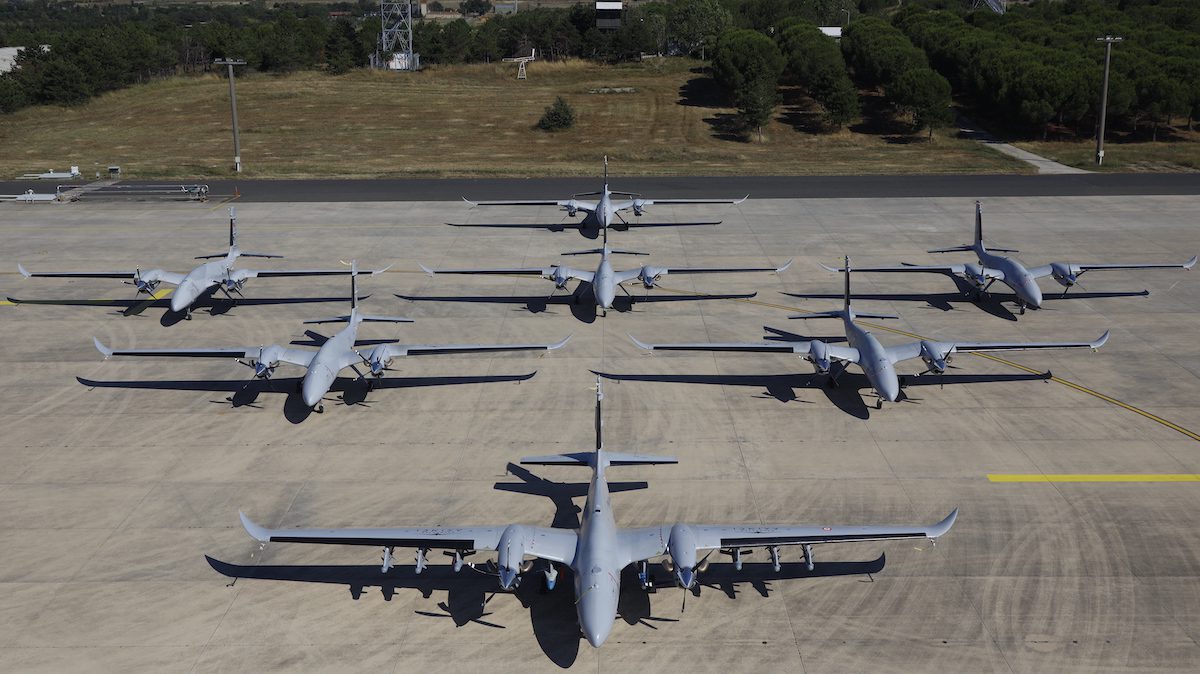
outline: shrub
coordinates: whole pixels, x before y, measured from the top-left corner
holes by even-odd
[[[551,106],[546,107],[544,113],[537,124],[537,128],[548,131],[554,131],[568,129],[574,125],[576,117],[574,109],[559,95]]]

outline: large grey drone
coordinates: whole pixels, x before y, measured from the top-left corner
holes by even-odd
[[[977,200],[975,214],[975,235],[973,244],[930,250],[928,253],[975,252],[978,264],[969,263],[948,265],[913,265],[905,263],[899,266],[867,267],[855,270],[861,272],[926,272],[960,276],[974,287],[975,297],[982,297],[997,280],[1015,293],[1020,313],[1024,315],[1026,307],[1040,308],[1043,301],[1043,293],[1036,280],[1049,276],[1064,287],[1063,295],[1078,282],[1078,278],[1087,271],[1103,270],[1177,268],[1190,269],[1197,263],[1197,255],[1182,263],[1147,263],[1083,264],[1059,262],[1028,268],[1012,257],[994,254],[998,252],[1016,253],[1016,249],[985,247],[982,236],[982,205]],[[843,271],[822,265],[828,271]]]
[[[791,259],[780,267],[674,267],[646,265],[630,270],[614,270],[611,261],[612,254],[643,255],[649,254],[628,250],[612,249],[607,242],[606,231],[603,248],[563,253],[569,255],[600,254],[601,258],[595,271],[585,271],[562,265],[532,268],[500,268],[432,269],[420,264],[421,269],[429,274],[534,275],[553,281],[555,285],[555,291],[565,288],[571,280],[576,280],[589,287],[600,316],[606,315],[607,310],[613,307],[618,291],[624,292],[630,301],[653,301],[658,298],[634,297],[622,284],[636,279],[647,289],[653,289],[661,277],[671,274],[735,273],[742,272],[766,272],[783,273],[792,263]],[[689,296],[685,299],[724,299],[753,297],[755,293],[738,295]]]
[[[399,344],[394,340],[371,340],[366,343],[376,345],[365,354],[355,348],[360,345],[357,335],[360,324],[364,322],[407,323],[413,319],[360,313],[357,305],[356,264],[351,264],[351,310],[350,315],[306,321],[306,324],[346,322],[347,326],[329,338],[315,351],[290,348],[276,344],[254,347],[179,349],[141,349],[113,350],[94,338],[95,347],[108,359],[113,356],[231,358],[254,369],[254,379],[269,380],[279,363],[288,363],[307,369],[299,385],[305,406],[319,412],[324,410],[323,401],[342,369],[351,368],[360,379],[365,379],[369,387],[389,370],[394,357],[474,352],[553,350],[563,347],[571,336],[553,344],[480,344],[412,345]],[[367,367],[366,374],[358,370],[359,363]]]
[[[224,253],[198,256],[194,259],[212,259],[186,273],[176,273],[158,269],[117,272],[30,272],[19,264],[19,271],[25,277],[90,278],[118,278],[129,279],[124,283],[135,286],[137,295],[144,293],[152,296],[159,285],[163,283],[176,286],[171,298],[170,306],[172,313],[187,312],[186,317],[190,319],[190,312],[197,299],[213,289],[219,290],[232,301],[235,293],[239,295],[246,281],[251,278],[263,278],[342,275],[349,274],[349,269],[301,270],[267,270],[233,269],[239,257],[268,258],[282,258],[282,255],[248,252],[242,251],[237,245],[236,210],[230,207],[229,250]],[[372,274],[382,273],[385,269],[368,272]]]
[[[895,363],[920,357],[927,369],[920,374],[934,373],[942,375],[955,353],[1037,349],[1101,348],[1110,336],[1108,331],[1093,342],[978,342],[921,340],[885,347],[867,330],[855,322],[855,318],[896,319],[896,316],[854,312],[850,299],[850,262],[847,256],[843,270],[845,277],[844,308],[839,311],[829,311],[790,316],[797,319],[820,318],[838,318],[842,320],[849,347],[818,340],[782,341],[755,343],[677,343],[649,344],[630,337],[639,347],[649,350],[670,350],[795,353],[811,363],[818,374],[830,374],[833,361],[859,365],[878,397],[876,408],[882,408],[884,401],[897,402],[901,395],[901,381],[894,367]],[[830,386],[836,386],[836,373],[829,378]]]
[[[394,547],[416,548],[416,573],[427,569],[429,549],[443,549],[452,555],[455,572],[469,565],[463,559],[477,551],[497,551],[495,570],[501,590],[513,591],[538,560],[546,561],[542,573],[548,590],[554,588],[560,564],[572,570],[577,614],[584,638],[596,648],[608,638],[617,615],[622,570],[637,562],[642,589],[653,589],[648,560],[666,556],[661,563],[680,587],[691,591],[707,568],[710,555],[716,551],[732,556],[735,569],[741,572],[744,550],[767,548],[776,573],[780,570],[780,547],[794,545],[802,546],[807,569],[814,570],[813,544],[923,538],[935,541],[949,531],[957,518],[957,509],[933,526],[791,526],[672,524],[630,529],[617,526],[605,474],[610,466],[674,464],[675,458],[615,453],[603,449],[601,407],[603,395],[597,380],[595,451],[523,458],[522,464],[587,466],[593,471],[579,530],[512,524],[505,526],[354,529],[271,529],[254,524],[245,514],[239,513],[247,532],[258,541],[376,546],[383,549],[381,572],[386,573],[394,566]]]
[[[451,224],[455,226],[474,227],[496,227],[549,228],[553,229],[570,228],[585,230],[592,228],[603,231],[609,228],[624,229],[632,227],[656,227],[718,225],[720,221],[657,223],[628,222],[620,213],[630,210],[636,218],[640,218],[648,207],[655,205],[706,204],[742,204],[749,196],[733,199],[647,199],[636,193],[611,191],[608,182],[608,157],[604,156],[604,182],[602,191],[577,194],[568,199],[556,200],[471,201],[463,198],[471,207],[482,206],[558,206],[574,219],[580,211],[586,215],[580,223],[549,226],[543,225],[509,224]],[[598,196],[597,200],[586,200],[578,198]]]

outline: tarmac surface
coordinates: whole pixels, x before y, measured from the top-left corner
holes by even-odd
[[[130,287],[108,280],[21,279],[17,262],[33,270],[191,268],[194,255],[222,252],[227,242],[224,204],[100,202],[0,208],[4,291],[19,298],[76,302],[0,306],[0,415],[0,671],[585,671],[998,672],[1186,671],[1200,661],[1200,339],[1200,273],[1175,271],[1089,273],[1065,298],[1019,317],[1010,304],[961,302],[946,277],[855,276],[856,308],[902,316],[875,324],[933,338],[1028,340],[1113,338],[1099,351],[1007,353],[1007,362],[960,355],[941,387],[927,377],[907,389],[912,401],[876,408],[854,368],[833,391],[790,355],[643,353],[628,341],[742,341],[762,339],[765,328],[818,336],[841,335],[837,322],[787,320],[789,314],[840,306],[841,279],[818,268],[849,253],[856,264],[967,260],[923,251],[970,240],[973,197],[752,199],[737,207],[654,209],[664,220],[724,219],[722,226],[616,232],[613,244],[654,254],[622,264],[796,264],[785,273],[666,278],[659,293],[759,291],[755,300],[648,303],[600,319],[566,305],[541,306],[551,284],[536,279],[427,277],[416,265],[553,264],[559,253],[598,245],[575,232],[447,227],[445,221],[558,224],[564,217],[550,208],[484,211],[443,203],[252,203],[249,188],[238,210],[241,247],[288,256],[283,260],[245,260],[244,267],[322,268],[356,256],[362,266],[395,264],[388,274],[362,280],[366,311],[414,317],[413,325],[365,324],[360,336],[422,342],[573,341],[559,352],[397,359],[392,385],[369,393],[347,379],[345,401],[330,395],[324,414],[305,414],[282,366],[272,389],[244,385],[251,370],[227,361],[101,359],[91,336],[115,347],[238,346],[306,339],[304,320],[345,313],[345,281],[250,280],[249,298],[332,298],[338,301],[223,304],[183,321],[134,299]],[[410,550],[396,551],[402,565],[382,577],[377,549],[273,544],[263,549],[240,528],[238,509],[267,526],[571,525],[586,469],[512,466],[521,456],[587,450],[592,443],[593,369],[618,377],[605,383],[606,445],[612,450],[678,456],[678,466],[613,468],[610,479],[633,483],[612,498],[619,522],[930,524],[960,506],[958,525],[933,548],[925,541],[821,546],[812,574],[786,549],[783,578],[773,578],[760,550],[738,577],[721,557],[681,613],[682,590],[665,586],[649,596],[627,583],[610,641],[595,650],[578,636],[569,577],[544,594],[534,574],[516,596],[495,592],[495,578],[468,571],[456,577],[440,555],[425,575],[412,574]],[[985,236],[1031,263],[1183,260],[1200,250],[1200,195],[985,198]],[[405,301],[393,296],[531,297],[509,303]],[[996,482],[987,476],[1050,474],[1090,481]],[[1091,481],[1124,474],[1173,476],[1174,482]],[[457,379],[533,373],[520,383]],[[1098,298],[1093,294],[1144,290],[1148,296]],[[910,360],[898,368],[910,377],[923,368]],[[907,339],[876,330],[885,345]]]

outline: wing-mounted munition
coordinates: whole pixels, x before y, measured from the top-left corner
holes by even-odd
[[[781,548],[800,545],[809,572],[814,570],[813,547],[818,544],[927,538],[934,541],[947,533],[956,521],[957,510],[933,526],[810,526],[712,525],[681,522],[627,530],[616,525],[606,474],[614,466],[674,464],[674,458],[611,452],[603,446],[602,388],[596,380],[595,451],[522,458],[521,464],[587,467],[592,473],[579,529],[550,528],[516,523],[495,526],[350,529],[265,528],[240,513],[243,526],[252,537],[262,542],[281,542],[373,546],[383,548],[382,574],[392,572],[395,547],[415,548],[414,573],[422,573],[429,565],[428,551],[439,549],[452,559],[453,571],[479,567],[463,560],[476,551],[495,551],[496,561],[483,567],[496,576],[500,591],[514,591],[541,561],[546,590],[554,590],[560,567],[572,570],[577,617],[583,635],[592,646],[604,644],[616,621],[622,570],[636,563],[641,588],[653,591],[649,561],[657,559],[676,585],[687,590],[696,588],[701,575],[708,571],[711,554],[718,552],[732,556],[736,570],[743,570],[743,556],[757,549],[766,549],[774,573],[782,573]]]

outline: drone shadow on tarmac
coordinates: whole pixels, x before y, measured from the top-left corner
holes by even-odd
[[[136,380],[104,381],[75,377],[79,383],[90,388],[103,388],[227,392],[231,395],[222,400],[209,401],[218,404],[230,404],[234,407],[261,407],[256,403],[260,394],[273,393],[286,395],[283,411],[286,419],[295,425],[304,421],[314,412],[303,402],[300,390],[301,377],[282,377],[269,380]],[[373,391],[381,390],[484,383],[519,382],[532,378],[536,372],[513,375],[414,377],[388,377],[371,382],[339,376],[330,389],[330,393],[342,393],[337,399],[347,406],[355,405],[370,406],[368,395]]]
[[[436,602],[436,611],[416,610],[415,615],[437,619],[450,618],[458,628],[473,625],[495,629],[507,628],[490,618],[488,604],[499,594],[512,594],[529,612],[534,635],[544,654],[559,667],[569,668],[578,657],[582,639],[576,617],[571,570],[561,567],[555,590],[547,590],[541,579],[540,564],[525,575],[525,581],[513,592],[500,591],[494,574],[483,563],[456,574],[449,565],[432,565],[418,575],[412,565],[397,566],[383,574],[378,565],[235,565],[206,556],[208,563],[221,575],[236,579],[269,580],[346,585],[353,600],[359,600],[368,588],[379,587],[385,601],[391,601],[399,590],[414,590],[429,600],[435,591],[447,591],[446,601]],[[818,562],[810,572],[804,563],[783,563],[777,572],[770,563],[746,563],[740,572],[730,563],[711,563],[691,593],[698,597],[704,587],[714,589],[735,600],[741,583],[748,583],[760,597],[768,597],[776,580],[876,574],[883,570],[887,559],[883,556],[868,562]],[[507,470],[521,481],[494,484],[495,489],[542,496],[551,499],[556,508],[553,527],[577,528],[579,509],[572,500],[586,494],[588,483],[563,483],[546,480],[521,467],[510,463]],[[635,566],[623,570],[618,608],[619,620],[657,630],[656,623],[676,622],[680,620],[652,614],[650,593],[640,589]],[[674,587],[672,577],[656,565],[649,566],[655,587],[662,586],[667,601],[676,596],[665,589]],[[611,482],[612,491],[626,491],[646,488],[645,482]]]
[[[956,311],[955,304],[971,304],[987,314],[1010,321],[1019,320],[1009,306],[1017,306],[1017,299],[1014,293],[989,293],[981,297],[976,296],[974,287],[963,279],[950,274],[949,278],[956,284],[959,292],[935,293],[852,293],[850,299],[889,302],[922,302],[933,308],[943,311]],[[1150,295],[1148,290],[1135,291],[1092,292],[1086,291],[1066,293],[1046,293],[1043,297],[1044,304],[1065,300],[1078,300],[1125,297],[1141,297]],[[815,294],[784,292],[788,296],[803,299],[817,299],[840,303],[844,298],[843,294]]]
[[[166,328],[187,320],[187,312],[173,312],[170,307],[171,300],[167,297],[156,299],[24,299],[9,297],[7,299],[15,304],[71,306],[96,306],[120,309],[119,314],[123,316],[141,316],[148,308],[164,309],[159,322]],[[335,302],[349,304],[349,297],[292,297],[270,298],[241,298],[234,300],[214,297],[211,291],[196,300],[192,307],[192,313],[202,310],[212,316],[220,316],[228,313],[238,306],[264,306],[298,304],[327,303]]]
[[[851,416],[865,420],[870,417],[870,409],[859,390],[872,386],[864,374],[834,371],[839,385],[830,387],[830,375],[814,374],[710,375],[620,374],[592,371],[596,375],[615,381],[633,381],[738,386],[763,389],[766,397],[771,397],[781,402],[811,402],[798,400],[797,390],[804,389],[819,390],[839,409]],[[901,376],[902,394],[901,401],[920,403],[919,399],[908,396],[906,389],[919,386],[936,386],[957,384],[1024,381],[1044,381],[1051,378],[1051,372],[1041,373],[986,374],[958,374]]]
[[[551,305],[568,306],[572,315],[579,321],[586,324],[594,323],[599,316],[590,283],[581,283],[568,295],[484,296],[418,296],[395,294],[398,298],[414,302],[443,302],[509,304],[526,305],[522,308],[532,314],[547,312]],[[663,302],[729,299],[746,299],[754,297],[755,293],[738,294],[619,295],[614,300],[611,310],[624,313],[633,311],[636,304]]]

